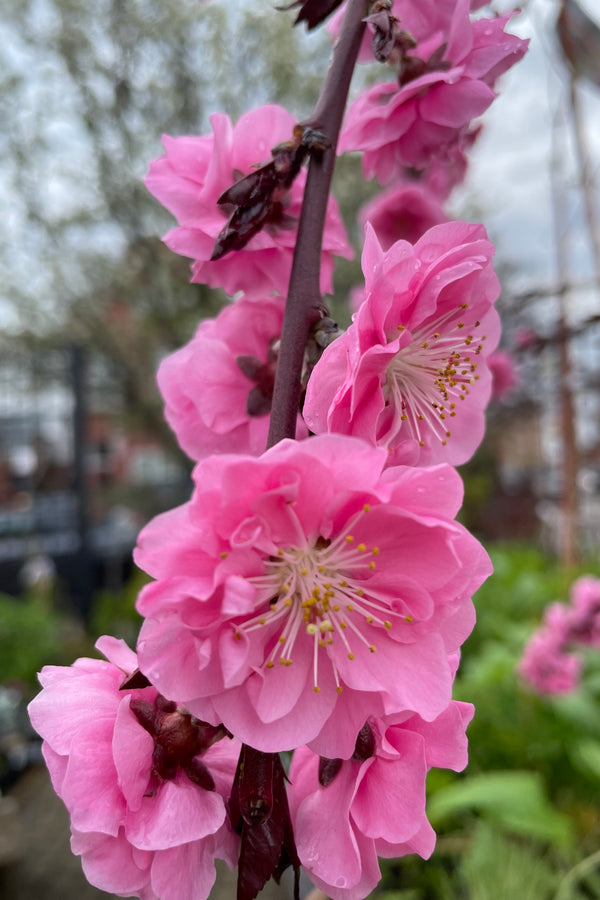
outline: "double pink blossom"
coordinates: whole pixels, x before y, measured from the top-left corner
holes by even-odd
[[[370,717],[360,731],[352,757],[346,760],[322,760],[305,746],[294,753],[290,771],[289,799],[299,857],[311,880],[333,900],[361,900],[375,887],[381,876],[377,857],[397,857],[414,852],[428,859],[435,845],[435,834],[425,815],[425,783],[427,771],[434,766],[462,770],[467,764],[467,744],[465,729],[473,715],[473,706],[453,701],[434,721],[426,722],[417,716],[411,716],[396,724]]]
[[[194,720],[187,712],[160,697],[155,687],[120,689],[127,677],[138,668],[135,654],[121,641],[104,636],[96,644],[109,661],[82,658],[69,667],[46,666],[39,675],[43,689],[28,707],[32,724],[44,740],[42,748],[54,788],[65,804],[71,817],[73,852],[81,856],[86,879],[103,890],[125,896],[135,895],[145,900],[206,900],[215,879],[215,856],[235,865],[238,841],[228,822],[224,798],[230,795],[240,744],[226,738],[211,744],[221,732]]]
[[[280,298],[248,300],[243,298],[223,309],[216,318],[204,320],[189,343],[162,361],[158,371],[158,384],[165,401],[165,415],[184,451],[193,459],[198,460],[211,453],[220,452],[262,453],[266,447],[273,385],[277,360],[277,347],[281,332],[284,304]],[[307,429],[299,415],[296,438],[306,437]]]
[[[387,452],[350,437],[327,435],[300,442],[284,440],[258,458],[229,455],[205,458],[194,470],[195,490],[189,503],[156,518],[141,532],[135,560],[158,581],[144,588],[137,605],[144,618],[138,648],[141,669],[164,695],[177,695],[196,716],[215,725],[221,722],[246,744],[269,753],[308,743],[322,755],[350,757],[358,731],[368,716],[411,711],[430,722],[448,707],[453,674],[448,658],[469,634],[474,620],[471,596],[491,570],[486,553],[470,534],[453,520],[463,498],[460,479],[449,466],[429,469],[399,468],[384,471]]]
[[[179,225],[163,238],[172,251],[193,258],[192,281],[223,288],[231,297],[241,289],[249,296],[267,296],[274,291],[286,297],[305,180],[305,170],[299,173],[286,196],[276,206],[278,217],[274,218],[239,251],[233,251],[223,258],[211,261],[216,238],[226,224],[227,216],[217,204],[219,196],[241,177],[258,165],[269,160],[271,148],[291,138],[295,122],[294,118],[280,106],[266,105],[244,114],[234,127],[226,114],[217,113],[211,116],[212,134],[181,137],[162,136],[166,154],[152,163],[145,181],[146,187],[178,220]],[[323,241],[321,267],[321,291],[332,292],[333,254],[351,258],[352,254],[334,198],[329,199]]]
[[[482,226],[453,222],[433,227],[413,246],[401,240],[384,252],[371,228],[367,227],[362,263],[365,280],[365,298],[347,331],[324,351],[309,380],[303,414],[308,427],[315,433],[332,432],[357,435],[388,450],[388,464],[428,465],[443,461],[456,465],[469,459],[484,436],[484,411],[490,395],[491,378],[486,359],[499,340],[500,322],[493,305],[500,291],[492,265],[493,248]]]
[[[511,16],[470,20],[468,0],[444,0],[424,6],[409,3],[400,10],[401,27],[411,32],[418,45],[407,53],[414,66],[414,76],[401,78],[401,82],[388,82],[371,87],[350,106],[339,144],[339,152],[363,150],[363,169],[366,177],[376,176],[381,183],[387,184],[401,172],[402,167],[426,168],[434,158],[442,162],[467,140],[472,121],[488,108],[495,96],[493,86],[496,78],[524,56],[528,43],[503,30]]]

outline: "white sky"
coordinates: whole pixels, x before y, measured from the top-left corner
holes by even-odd
[[[509,29],[522,36],[531,38],[530,48],[524,59],[498,83],[499,96],[483,118],[484,130],[472,153],[467,183],[458,200],[471,199],[480,207],[483,220],[498,248],[499,256],[508,261],[515,273],[510,280],[521,290],[541,282],[547,285],[555,280],[553,223],[550,185],[552,121],[558,110],[563,108],[567,79],[561,65],[553,56],[556,45],[554,26],[558,10],[557,0],[529,0],[524,11],[513,20]],[[568,193],[569,213],[565,228],[574,230],[576,235],[570,243],[573,255],[572,276],[578,282],[591,275],[591,255],[582,229],[583,202],[579,192],[571,187]],[[586,121],[586,129],[595,175],[600,175],[600,90],[582,82],[580,93]],[[568,126],[561,132],[567,143],[567,157],[570,167],[570,181],[574,181],[572,131]],[[589,14],[600,20],[600,0],[578,0]]]

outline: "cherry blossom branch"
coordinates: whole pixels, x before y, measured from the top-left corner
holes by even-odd
[[[333,58],[313,114],[303,125],[317,129],[325,135],[329,146],[325,151],[311,156],[305,190],[282,330],[279,357],[273,393],[268,448],[286,437],[295,437],[304,351],[311,327],[322,317],[323,309],[319,281],[322,239],[328,198],[335,161],[337,143],[349,88],[365,26],[363,19],[366,13],[365,0],[349,0],[339,37],[334,49]]]

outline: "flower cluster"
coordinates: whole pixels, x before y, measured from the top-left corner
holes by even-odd
[[[496,79],[524,55],[528,43],[503,30],[512,16],[470,19],[469,0],[442,0],[438,2],[418,3],[413,0],[396,0],[392,8],[403,31],[396,39],[397,52],[388,60],[398,65],[398,80],[375,85],[359,97],[350,107],[340,142],[340,151],[358,150],[363,152],[363,169],[366,177],[375,176],[384,185],[400,175],[404,167],[426,169],[432,162],[450,164],[468,142],[472,121],[487,109],[495,97],[494,86]]]
[[[188,344],[163,360],[157,376],[167,419],[184,451],[196,462],[190,501],[153,519],[140,533],[135,562],[154,579],[141,591],[136,607],[144,618],[135,652],[107,636],[96,645],[109,661],[80,659],[70,668],[46,667],[41,674],[42,691],[29,707],[55,787],[71,815],[73,846],[90,881],[109,892],[151,900],[206,900],[214,880],[214,859],[238,865],[238,900],[254,900],[266,882],[292,864],[297,880],[300,863],[332,900],[362,900],[380,879],[378,857],[432,853],[436,837],[425,815],[425,778],[430,767],[464,768],[471,706],[451,699],[461,646],[475,624],[472,596],[492,570],[486,551],[457,520],[463,485],[453,466],[469,459],[482,439],[499,326],[492,246],[482,226],[450,221],[441,206],[466,169],[466,151],[478,131],[472,122],[493,100],[495,79],[523,54],[526,44],[503,30],[509,18],[470,19],[480,0],[372,0],[366,19],[376,57],[398,68],[398,81],[370,89],[350,110],[340,148],[362,150],[364,172],[392,185],[362,210],[364,283],[352,324],[341,337],[320,296],[332,289],[333,255],[352,256],[336,205],[326,191],[304,195],[306,158],[322,182],[334,159],[351,65],[335,63],[312,120],[301,124],[278,105],[247,112],[235,125],[222,113],[212,115],[210,135],[163,138],[166,155],[152,163],[145,185],[179,221],[164,239],[170,248],[193,259],[192,280],[223,289],[232,299],[215,319],[202,321]],[[357,52],[365,4],[350,0],[335,54]],[[298,18],[315,26],[339,4],[306,0]],[[282,383],[290,385],[285,425],[267,447],[270,413],[280,413]],[[569,628],[596,640],[584,603]],[[294,752],[287,781],[279,752]]]
[[[553,603],[546,609],[541,627],[532,636],[526,646],[519,664],[519,672],[526,683],[540,694],[553,694],[568,693],[576,689],[580,683],[583,661],[579,648],[600,648],[600,580],[592,576],[583,576],[571,586],[570,604]]]

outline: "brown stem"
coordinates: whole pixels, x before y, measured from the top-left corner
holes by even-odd
[[[304,124],[317,128],[325,134],[330,146],[321,154],[311,156],[304,195],[283,324],[278,362],[273,393],[268,448],[287,437],[294,438],[300,393],[300,384],[304,352],[310,329],[321,316],[320,270],[322,239],[338,138],[349,88],[365,26],[363,19],[366,13],[366,0],[349,0],[339,37],[334,49],[333,58],[313,114]]]

